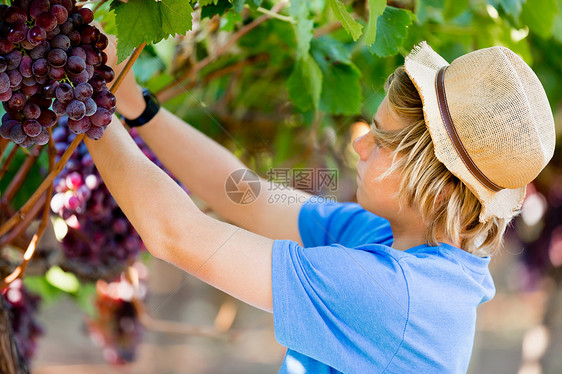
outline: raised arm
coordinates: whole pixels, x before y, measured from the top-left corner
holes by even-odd
[[[255,234],[226,223],[218,221],[202,213],[195,205],[187,194],[167,175],[145,157],[115,116],[101,139],[97,141],[86,139],[85,142],[105,183],[122,210],[138,232],[149,251],[155,256],[174,264],[200,279],[249,304],[270,312],[272,311],[271,261],[273,240]]]
[[[295,189],[284,189],[283,194],[287,197],[284,202],[271,203],[270,195],[279,191],[270,191],[270,182],[261,179],[261,191],[257,199],[250,204],[240,205],[230,200],[225,190],[225,183],[229,175],[236,170],[246,168],[244,164],[225,148],[196,129],[163,108],[148,124],[138,128],[138,132],[164,165],[191,191],[203,200],[215,211],[238,226],[273,239],[290,239],[300,243],[301,239],[298,230],[298,216],[302,203],[311,195]],[[144,109],[145,104],[140,90],[131,72],[117,93],[117,110],[127,118],[137,118]],[[115,69],[120,72],[123,64]]]

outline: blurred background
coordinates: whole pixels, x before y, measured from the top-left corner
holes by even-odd
[[[239,2],[219,1],[192,2],[194,7],[192,32],[146,47],[133,68],[139,83],[155,92],[164,106],[236,154],[250,168],[266,179],[271,169],[326,168],[338,170],[336,195],[339,201],[355,201],[356,157],[350,143],[359,130],[358,122],[370,122],[384,95],[383,82],[416,44],[424,40],[448,61],[473,50],[498,45],[506,46],[521,56],[535,70],[548,95],[555,118],[558,138],[561,132],[562,74],[562,0],[389,0],[377,21],[375,41],[354,40],[333,13],[333,1],[322,0],[288,3],[256,0]],[[32,329],[37,346],[30,350],[32,373],[277,373],[286,350],[275,341],[272,316],[242,303],[142,251],[126,261],[130,268],[121,274],[122,267],[100,273],[72,261],[78,237],[87,242],[97,240],[93,229],[77,234],[69,217],[54,214],[22,285],[42,299],[32,311],[40,328]],[[490,265],[498,293],[493,300],[480,306],[469,373],[514,373],[527,374],[562,373],[562,319],[561,288],[562,242],[562,156],[558,145],[554,158],[542,174],[530,185],[521,215],[514,220],[506,236],[504,248],[492,258]],[[39,184],[49,161],[41,155],[23,187],[13,196],[12,205],[16,210]],[[342,1],[358,25],[368,28],[371,1]],[[95,14],[108,33],[116,33],[115,14],[104,3]],[[18,153],[0,184],[0,191],[5,191],[28,154]],[[8,261],[19,258],[17,245],[2,252]],[[204,202],[194,197],[201,210],[214,215]],[[86,162],[87,156],[79,153],[76,162]],[[36,229],[36,225],[27,229],[30,236]],[[317,189],[310,192],[326,194],[326,190]]]

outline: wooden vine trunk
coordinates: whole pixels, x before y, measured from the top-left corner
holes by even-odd
[[[5,374],[28,374],[30,373],[28,368],[20,354],[17,348],[13,334],[9,307],[4,297],[0,295],[0,373]]]

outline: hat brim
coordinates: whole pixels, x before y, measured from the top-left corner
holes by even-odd
[[[405,70],[417,89],[422,100],[425,121],[433,141],[437,159],[443,163],[448,170],[465,184],[481,203],[483,208],[479,218],[480,222],[486,222],[492,217],[510,219],[519,212],[526,194],[526,186],[516,189],[503,189],[498,192],[492,191],[482,185],[472,174],[459,157],[446,157],[446,155],[458,154],[447,133],[439,110],[435,85],[436,75],[440,68],[449,64],[426,43],[422,42],[405,58]]]

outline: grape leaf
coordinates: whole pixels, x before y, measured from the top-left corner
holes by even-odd
[[[337,19],[341,22],[344,28],[353,39],[355,41],[361,36],[363,27],[361,24],[354,20],[345,7],[341,0],[329,0],[329,5]]]
[[[545,39],[552,35],[553,22],[555,15],[559,12],[556,0],[536,0],[534,1],[528,1],[523,4],[521,16],[523,23],[527,25],[529,29]]]
[[[296,60],[295,66],[287,82],[287,85],[290,98],[298,109],[304,112],[311,109],[317,109],[322,88],[322,73],[319,67],[313,58],[308,54]]]
[[[191,12],[193,11],[189,3],[182,0],[164,0],[156,2],[153,0],[134,0],[127,3],[112,4],[115,12],[116,18],[118,42],[117,49],[118,61],[120,62],[126,59],[133,49],[144,42],[149,43],[155,43],[176,34],[185,34],[192,26]]]
[[[243,8],[245,4],[248,4],[250,8],[255,9],[257,9],[262,4],[263,0],[229,0],[232,4],[235,11],[239,13],[242,12]]]
[[[293,26],[296,35],[297,45],[297,58],[301,58],[308,55],[310,47],[310,42],[313,36],[313,21],[308,18],[310,12],[306,0],[293,0],[289,9],[289,14],[294,18],[296,22]]]
[[[393,55],[397,53],[402,46],[408,31],[408,26],[412,24],[412,22],[415,17],[410,11],[387,6],[377,22],[377,29],[376,38],[374,44],[369,47],[370,51],[382,57]]]
[[[524,2],[524,0],[499,0],[499,3],[507,14],[512,15],[516,20],[519,19],[522,9],[522,5]]]
[[[201,19],[207,18],[211,18],[216,15],[222,16],[226,11],[232,8],[232,4],[227,0],[217,0],[215,4],[211,4],[201,7]]]
[[[219,0],[199,0],[199,5],[202,7],[213,4],[213,5],[217,5],[217,4]]]
[[[376,25],[378,17],[383,14],[384,10],[386,6],[386,0],[368,0],[369,8],[369,19],[365,33],[365,44],[370,45],[374,43],[376,35]]]
[[[334,114],[352,115],[360,113],[362,98],[362,94],[360,82],[361,73],[357,67],[351,62],[349,52],[345,53],[345,49],[340,42],[330,38],[324,38],[313,40],[311,44],[311,53],[322,72],[322,88],[319,106],[321,110]]]

